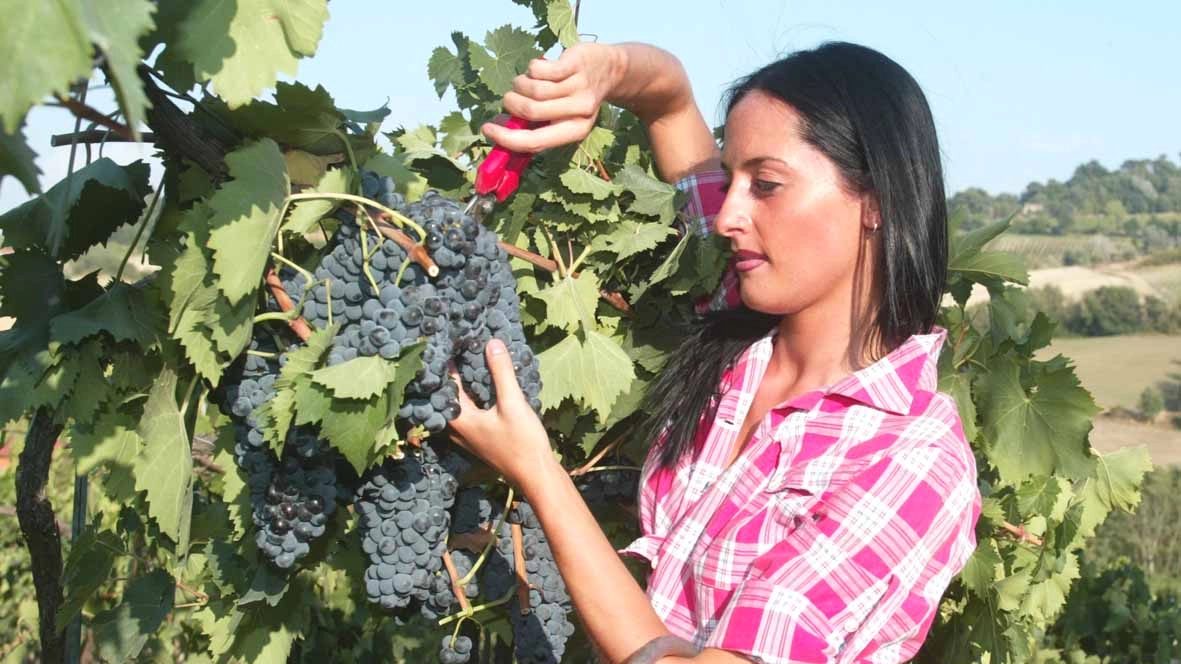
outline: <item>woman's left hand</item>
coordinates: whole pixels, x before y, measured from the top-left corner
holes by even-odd
[[[487,364],[496,392],[496,405],[486,410],[480,409],[463,389],[458,375],[452,376],[459,386],[460,415],[449,423],[454,441],[486,462],[503,475],[506,481],[528,494],[528,488],[523,484],[531,478],[540,476],[543,469],[551,469],[557,465],[547,434],[541,421],[529,405],[515,375],[511,357],[502,341],[494,338],[487,345],[485,351]]]

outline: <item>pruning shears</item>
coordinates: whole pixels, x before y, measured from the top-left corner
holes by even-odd
[[[519,186],[522,174],[533,158],[533,154],[514,152],[496,145],[478,167],[475,182],[475,192],[465,209],[465,214],[472,214],[481,219],[489,212],[494,204],[506,200]],[[533,122],[516,117],[511,117],[502,125],[510,129],[532,129],[546,123]]]

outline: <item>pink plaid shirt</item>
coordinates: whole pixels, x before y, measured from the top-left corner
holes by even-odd
[[[981,510],[975,461],[952,398],[937,392],[937,359],[947,332],[937,328],[931,334],[914,335],[887,356],[832,385],[808,392],[771,409],[753,432],[750,442],[729,468],[725,466],[770,358],[775,330],[751,345],[724,376],[716,419],[700,426],[695,454],[666,471],[655,465],[659,444],[653,446],[642,473],[640,504],[641,537],[620,552],[648,560],[652,568],[646,593],[669,630],[701,647],[730,650],[767,664],[901,662],[913,657],[927,634],[945,589],[976,548],[974,529]],[[700,198],[690,185],[690,206]]]

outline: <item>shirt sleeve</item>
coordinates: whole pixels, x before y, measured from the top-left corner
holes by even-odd
[[[975,549],[975,525],[981,508],[974,461],[952,451],[924,445],[874,463],[820,503],[817,513],[798,517],[798,528],[754,562],[748,575],[727,600],[704,647],[739,652],[766,664],[841,664],[902,662],[911,658],[928,632],[944,591]]]
[[[725,173],[720,170],[708,170],[690,174],[676,182],[675,187],[686,194],[686,201],[680,213],[681,231],[694,233],[704,236],[714,232],[714,221],[725,199]],[[698,314],[738,307],[741,303],[736,274],[732,266],[728,266],[718,287],[712,295],[701,299],[694,305]]]

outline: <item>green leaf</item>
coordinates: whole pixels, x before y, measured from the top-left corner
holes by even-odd
[[[143,288],[125,283],[116,283],[105,293],[80,309],[55,317],[51,322],[51,334],[53,339],[65,344],[75,344],[91,336],[105,332],[117,341],[131,341],[143,347],[152,345],[159,318],[156,308],[148,299]]]
[[[534,36],[523,30],[505,25],[487,33],[484,48],[472,43],[470,54],[471,65],[479,70],[479,79],[498,97],[511,90],[513,78],[526,71],[531,60],[543,54],[536,48]]]
[[[392,155],[378,153],[369,158],[362,167],[363,170],[371,170],[381,176],[391,177],[394,181],[396,191],[405,195],[410,185],[416,181],[426,182],[423,178],[407,167],[405,153],[399,153]]]
[[[1027,595],[1021,605],[1022,612],[1036,620],[1046,622],[1050,621],[1057,616],[1064,604],[1072,582],[1080,577],[1077,556],[1072,552],[1065,552],[1063,556],[1063,567],[1045,580],[1031,584]]]
[[[380,107],[367,111],[360,111],[348,109],[339,109],[347,120],[361,124],[380,123],[392,112],[388,105],[388,96],[386,102]]]
[[[199,0],[179,29],[180,39],[175,45],[183,56],[193,63],[198,79],[212,82],[214,90],[233,108],[246,104],[264,90],[275,85],[279,72],[293,76],[297,73],[298,57],[312,55],[317,47],[327,16],[327,0]]]
[[[472,145],[481,139],[481,135],[471,129],[470,123],[461,112],[456,111],[449,114],[440,121],[439,130],[443,135],[441,143],[444,151],[453,158],[466,150]]]
[[[1015,360],[1005,355],[990,361],[988,373],[981,377],[982,418],[985,435],[990,444],[989,458],[999,472],[1003,483],[1015,486],[1030,475],[1060,475],[1078,480],[1088,475],[1091,467],[1086,439],[1091,426],[1091,417],[1099,410],[1088,391],[1080,387],[1072,369],[1068,367],[1044,372],[1034,388],[1027,392],[1021,381],[1019,366]]]
[[[336,106],[332,96],[321,86],[311,88],[301,83],[283,83],[277,85],[273,103],[259,100],[234,109],[220,108],[217,98],[205,102],[220,111],[239,133],[251,138],[271,138],[289,149],[296,149],[320,156],[330,156],[337,160],[346,158],[345,136],[341,131],[346,119]]]
[[[566,397],[570,397],[577,403],[596,411],[600,422],[609,416],[614,402],[618,396],[628,389],[635,376],[631,360],[614,340],[589,329],[583,342],[575,335],[570,335],[556,345],[538,355],[543,388],[540,397],[547,411],[556,409]]]
[[[572,168],[562,173],[559,177],[560,181],[573,193],[590,195],[594,200],[603,200],[619,192],[620,187],[580,168]]]
[[[441,98],[449,86],[460,87],[463,83],[463,65],[458,56],[444,47],[435,47],[428,62],[427,72],[434,85],[437,95]]]
[[[1002,220],[967,233],[953,235],[952,240],[951,261],[963,260],[975,255],[989,242],[1010,228],[1010,220]]]
[[[636,196],[628,210],[635,213],[659,217],[661,223],[669,224],[675,219],[676,213],[675,202],[676,190],[672,185],[652,177],[642,168],[633,164],[625,165],[615,176],[614,183]]]
[[[978,433],[976,404],[972,397],[971,380],[971,374],[954,368],[955,358],[949,348],[941,353],[938,361],[939,375],[938,390],[953,397],[955,401],[960,416],[965,436],[968,441],[973,441]]]
[[[18,129],[10,133],[0,128],[0,185],[2,185],[4,176],[12,175],[18,180],[30,195],[39,194],[41,190],[38,178],[41,172],[35,163],[36,155],[28,145],[22,129]]]
[[[77,0],[63,0],[55,2],[5,2],[0,29],[0,62],[4,62],[4,70],[0,77],[0,122],[5,132],[16,132],[30,106],[50,94],[66,94],[71,83],[88,75],[92,68],[91,59],[92,49]]]
[[[54,624],[60,628],[64,628],[108,577],[112,568],[116,555],[124,550],[123,544],[112,531],[97,532],[93,527],[87,526],[72,544],[63,572],[62,584],[66,590],[65,597],[55,616]]]
[[[539,331],[549,327],[554,327],[574,332],[582,326],[589,330],[595,327],[594,314],[599,296],[600,281],[593,273],[583,270],[577,278],[568,276],[537,292],[535,296],[545,302],[547,315],[538,324]]]
[[[66,261],[78,257],[94,244],[105,243],[113,231],[124,224],[134,222],[145,207],[144,198],[149,190],[147,165],[138,161],[127,166],[118,165],[108,158],[100,158],[55,185],[43,194],[1,215],[0,226],[6,245],[16,248],[61,247],[58,257]]]
[[[274,236],[280,222],[279,213],[289,187],[282,156],[275,141],[263,139],[228,154],[226,160],[232,181],[222,186],[209,200],[209,206],[213,211],[209,244],[214,253],[213,268],[218,277],[218,287],[233,304],[256,291],[269,256]]]
[[[316,370],[311,375],[312,380],[330,390],[335,398],[367,399],[383,391],[395,377],[397,372],[397,364],[376,356],[360,356],[351,360]]]
[[[549,28],[557,37],[562,46],[567,48],[579,42],[573,9],[568,0],[547,0],[547,23]]]
[[[996,548],[995,542],[990,539],[981,539],[978,543],[973,555],[969,558],[960,576],[967,588],[981,596],[986,596],[997,579],[998,572],[1003,572],[1003,562]]]
[[[88,475],[101,466],[109,470],[104,486],[109,498],[116,500],[131,500],[135,493],[134,467],[143,447],[143,442],[136,430],[136,422],[130,417],[116,411],[101,414],[96,421],[76,425],[71,434],[71,449],[80,475]]]
[[[150,516],[155,519],[162,532],[179,544],[187,540],[192,507],[193,473],[189,441],[183,417],[175,398],[177,375],[165,367],[150,390],[138,431],[144,442],[143,454],[135,461],[136,491],[146,491]]]
[[[136,71],[144,55],[139,46],[139,38],[154,27],[152,16],[155,8],[153,3],[146,0],[104,0],[100,3],[82,2],[83,17],[89,32],[89,39],[106,58],[106,69],[127,123],[138,139],[138,128],[145,118],[145,110],[149,105],[142,83]]]
[[[677,234],[674,228],[657,223],[639,223],[630,219],[626,219],[614,225],[609,233],[596,236],[591,245],[592,251],[606,251],[614,254],[616,262],[653,250],[669,237]]]
[[[270,443],[277,453],[281,453],[298,401],[299,393],[312,390],[310,375],[313,369],[319,365],[323,356],[331,346],[337,330],[337,326],[315,330],[303,346],[292,352],[288,353],[286,361],[274,385],[275,395],[256,411],[256,416],[265,439]]]
[[[950,261],[948,268],[950,272],[957,273],[969,280],[981,283],[986,283],[990,280],[999,280],[1023,284],[1028,284],[1028,274],[1024,265],[1024,261],[1019,255],[1006,252],[988,251],[973,254]]]
[[[327,199],[301,201],[295,205],[287,221],[283,226],[283,231],[294,234],[302,234],[311,231],[319,220],[330,213],[339,205],[338,201]],[[329,170],[324,173],[314,188],[307,190],[301,193],[350,193],[350,171],[344,168]]]
[[[1103,503],[1113,509],[1120,509],[1131,512],[1139,505],[1141,496],[1139,488],[1145,474],[1154,468],[1145,445],[1125,448],[1098,457],[1094,483],[1097,495]]]
[[[158,569],[148,574],[135,578],[128,584],[120,604],[114,608],[98,613],[91,622],[100,657],[107,662],[126,662],[135,660],[149,638],[154,635],[172,609],[176,582],[167,572]]]

